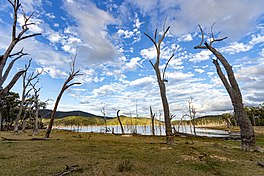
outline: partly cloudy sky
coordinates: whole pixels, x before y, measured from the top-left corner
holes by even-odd
[[[171,112],[179,117],[187,112],[187,101],[192,97],[198,116],[209,114],[220,114],[226,112],[232,112],[232,107],[228,95],[216,73],[215,68],[212,62],[213,55],[208,50],[195,50],[194,46],[200,43],[201,37],[198,24],[202,26],[205,32],[205,36],[209,40],[210,27],[215,23],[213,31],[216,37],[223,37],[228,36],[227,40],[213,44],[223,54],[232,65],[243,94],[244,105],[257,105],[264,102],[264,1],[259,0],[160,0],[21,0],[23,10],[28,14],[35,12],[31,20],[37,24],[31,27],[29,33],[41,32],[42,36],[35,37],[20,43],[15,49],[19,51],[22,47],[30,55],[16,62],[11,74],[24,67],[29,59],[33,59],[30,71],[43,68],[45,73],[41,75],[38,86],[41,87],[40,98],[44,101],[50,98],[55,100],[68,73],[71,59],[77,53],[76,67],[84,74],[76,79],[83,85],[73,87],[64,94],[58,110],[81,110],[99,115],[104,105],[108,116],[115,116],[116,111],[120,109],[122,114],[136,116],[136,112],[141,116],[149,116],[149,105],[157,113],[162,112],[162,107],[159,90],[154,71],[149,61],[154,61],[157,53],[150,40],[145,36],[144,32],[152,36],[156,28],[160,35],[168,25],[172,27],[162,45],[161,71],[165,66],[166,62],[175,51],[175,55],[169,64],[166,74],[167,84],[166,82],[167,94]],[[7,0],[0,0],[0,52],[3,53],[10,41],[12,18],[12,9]],[[21,92],[21,80],[14,87],[12,91]],[[19,24],[23,24],[23,17],[20,12],[18,20]],[[54,103],[50,100],[48,108],[52,108]]]

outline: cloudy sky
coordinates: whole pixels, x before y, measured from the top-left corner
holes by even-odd
[[[114,116],[119,108],[122,114],[136,116],[136,110],[139,116],[148,116],[150,105],[158,114],[162,109],[158,86],[154,71],[149,61],[155,61],[156,53],[151,41],[144,35],[144,31],[152,36],[156,28],[160,35],[166,26],[172,26],[162,46],[161,71],[165,66],[166,62],[175,51],[175,57],[171,60],[166,73],[167,84],[166,82],[168,100],[170,105],[171,113],[175,114],[180,117],[187,112],[187,101],[192,97],[198,116],[209,114],[220,114],[224,112],[233,112],[230,100],[220,80],[217,75],[212,61],[213,57],[208,50],[194,50],[194,46],[200,43],[201,37],[198,24],[202,26],[205,32],[205,36],[209,40],[210,27],[214,23],[214,34],[218,37],[229,37],[224,41],[213,44],[225,56],[232,65],[243,94],[244,104],[249,105],[257,105],[264,102],[264,7],[264,1],[258,0],[170,0],[50,0],[21,0],[23,10],[28,14],[35,12],[31,20],[37,24],[30,27],[30,33],[41,32],[42,36],[23,41],[17,46],[16,50],[23,48],[30,56],[17,61],[11,74],[24,67],[29,59],[33,59],[30,72],[43,68],[44,72],[41,76],[39,87],[41,87],[40,97],[43,101],[50,98],[55,100],[68,73],[71,58],[77,53],[77,61],[76,66],[84,74],[76,79],[83,85],[73,87],[64,94],[58,110],[81,110],[99,115],[102,105],[106,107],[107,116]],[[0,0],[0,52],[4,51],[10,41],[10,32],[12,20],[12,9],[7,0]],[[14,86],[13,91],[21,92],[21,81]],[[20,10],[18,22],[23,25],[23,17]],[[52,108],[54,103],[50,100],[48,108]]]

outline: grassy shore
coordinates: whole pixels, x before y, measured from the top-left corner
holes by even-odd
[[[84,133],[76,133],[69,131],[52,131],[51,140],[31,141],[26,139],[32,139],[31,132],[26,133],[22,133],[15,135],[11,132],[0,132],[1,137],[16,139],[12,141],[4,140],[0,141],[0,175],[11,176],[13,175],[22,176],[28,175],[33,176],[52,175],[64,171],[67,165],[69,166],[78,165],[79,170],[71,173],[70,175],[92,175],[97,176],[120,175],[136,175],[143,176],[162,175],[166,176],[179,175],[183,175],[208,176],[213,175],[262,176],[264,172],[264,167],[258,165],[257,162],[264,163],[264,153],[256,152],[244,152],[240,150],[240,142],[206,138],[193,138],[175,137],[175,146],[165,145],[165,137],[137,136],[126,136],[106,134]],[[264,149],[264,127],[259,127],[257,131],[257,144]],[[45,131],[41,131],[37,138],[43,137]]]

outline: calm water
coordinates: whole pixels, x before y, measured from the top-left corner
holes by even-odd
[[[56,126],[58,127],[53,127],[57,129],[69,130],[77,132],[86,132],[105,133],[106,131],[105,126]],[[228,137],[229,135],[228,131],[223,130],[219,130],[204,128],[196,128],[196,135],[199,136],[219,137]],[[145,135],[150,135],[152,134],[150,126],[124,126],[124,132],[130,134],[135,133]],[[193,128],[189,126],[183,126],[177,127],[179,126],[174,126],[177,131],[183,133],[194,134]],[[107,133],[112,133],[113,131],[117,134],[121,134],[121,130],[120,126],[108,126],[107,131]],[[155,129],[155,134],[158,135],[165,135],[165,126],[161,125],[163,126],[156,126]],[[234,135],[238,135],[240,134],[236,134]]]

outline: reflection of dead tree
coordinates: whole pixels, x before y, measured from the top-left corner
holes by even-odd
[[[235,116],[235,118],[237,122],[240,127],[241,139],[241,149],[246,151],[250,150],[255,150],[256,148],[256,142],[255,133],[252,125],[250,121],[244,108],[242,96],[240,89],[235,77],[232,67],[223,55],[216,49],[212,46],[213,43],[222,41],[227,38],[227,37],[216,39],[212,30],[214,25],[212,25],[211,30],[211,32],[210,43],[204,42],[204,33],[201,26],[199,25],[200,30],[202,35],[202,39],[199,45],[194,47],[196,49],[207,49],[212,52],[212,53],[216,58],[217,59],[213,59],[213,64],[215,65],[217,73],[226,89],[230,97],[232,104],[234,108]],[[227,77],[225,76],[219,63],[219,60],[222,65],[227,75]]]
[[[151,122],[152,126],[151,124],[152,134],[154,137],[155,133],[155,114],[153,114],[151,106],[150,105],[150,110]]]
[[[61,98],[65,90],[66,90],[72,86],[76,85],[80,85],[82,83],[78,82],[70,83],[76,76],[83,75],[79,73],[81,71],[79,70],[75,71],[75,68],[76,54],[74,58],[72,61],[71,68],[71,72],[70,72],[68,77],[66,81],[65,81],[57,98],[52,112],[50,120],[47,131],[46,130],[45,138],[49,138],[52,128],[55,116],[56,111],[59,104]]]
[[[153,38],[148,35],[149,34],[144,33],[152,42],[154,45],[157,53],[156,60],[154,64],[150,61],[150,62],[153,67],[155,71],[159,87],[160,91],[160,96],[161,96],[164,114],[166,133],[166,140],[167,144],[172,144],[174,143],[174,139],[173,137],[171,124],[170,117],[170,113],[169,106],[166,94],[166,89],[165,82],[167,82],[169,81],[165,79],[165,75],[166,69],[170,60],[174,57],[174,53],[173,53],[167,62],[163,71],[163,73],[161,76],[160,67],[159,69],[160,64],[161,44],[170,28],[169,26],[164,32],[160,39],[160,36],[157,43],[156,39],[157,41],[157,30],[156,30]]]
[[[119,122],[121,129],[122,134],[124,134],[124,129],[119,115],[120,110],[118,110],[117,113],[118,122]]]

